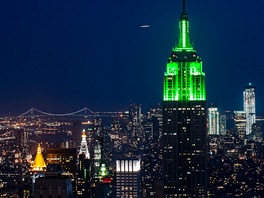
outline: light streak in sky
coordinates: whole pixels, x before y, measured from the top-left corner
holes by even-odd
[[[140,28],[149,28],[151,26],[149,25],[145,24],[147,25],[141,25]]]

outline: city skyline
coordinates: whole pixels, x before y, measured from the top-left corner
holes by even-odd
[[[131,100],[143,104],[147,108],[161,102],[162,80],[167,57],[178,37],[178,14],[181,9],[181,0],[165,2],[147,0],[130,2],[116,1],[111,3],[106,1],[96,2],[47,1],[43,2],[1,2],[0,37],[0,64],[2,69],[0,87],[2,91],[0,110],[1,114],[9,112],[21,113],[32,107],[55,112],[68,112],[85,106],[97,110],[124,110]],[[264,39],[260,36],[264,33],[263,22],[264,16],[261,12],[264,3],[259,0],[253,3],[237,1],[227,2],[214,2],[207,0],[196,2],[187,2],[187,8],[191,21],[191,37],[195,47],[203,58],[206,76],[208,102],[217,102],[220,108],[242,110],[243,106],[243,87],[250,82],[256,86],[256,100],[257,112],[264,112],[264,107],[260,102],[264,96],[262,95],[264,88],[261,83],[261,63],[255,58],[261,56],[261,47],[264,43]]]

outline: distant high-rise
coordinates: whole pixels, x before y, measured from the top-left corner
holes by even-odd
[[[96,167],[99,167],[100,166],[101,156],[101,144],[100,146],[99,141],[96,141],[94,151],[94,163]]]
[[[208,134],[211,135],[219,135],[220,133],[220,124],[219,113],[218,108],[214,105],[212,105],[212,106],[208,108]]]
[[[168,60],[166,71],[164,77],[163,100],[163,182],[164,186],[163,193],[165,198],[174,197],[207,197],[207,153],[206,111],[206,101],[205,78],[205,74],[202,69],[202,62],[201,58],[194,49],[191,43],[189,35],[189,25],[188,16],[185,10],[185,0],[183,0],[183,10],[180,19],[180,32],[178,44],[172,49],[172,53]]]
[[[236,132],[238,136],[242,139],[244,139],[244,138],[246,134],[246,113],[243,111],[234,111],[234,120]]]
[[[252,132],[252,127],[255,122],[256,124],[256,115],[255,92],[255,86],[253,86],[250,82],[249,85],[245,86],[244,89],[243,93],[244,105],[244,110],[246,118],[246,135],[251,134]]]
[[[96,140],[94,151],[94,158],[92,160],[92,171],[91,169],[92,174],[91,174],[93,179],[96,178],[98,178],[100,170],[101,166],[100,168],[101,160],[102,160],[101,157],[101,145],[100,145],[98,140]]]
[[[131,123],[132,133],[132,138],[135,137],[142,137],[142,129],[141,127],[142,121],[141,104],[130,104],[129,115],[129,119]]]
[[[226,115],[220,115],[220,134],[222,135],[226,135],[226,119],[227,121]]]

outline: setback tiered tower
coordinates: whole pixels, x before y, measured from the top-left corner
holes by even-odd
[[[180,18],[180,31],[178,44],[172,50],[171,56],[169,57],[164,76],[163,99],[163,169],[164,197],[207,197],[207,176],[206,172],[207,166],[207,155],[206,140],[207,136],[206,127],[206,101],[205,78],[205,74],[202,69],[202,62],[201,58],[194,49],[189,36],[189,25],[188,16],[185,9],[185,0],[183,0],[183,9]]]

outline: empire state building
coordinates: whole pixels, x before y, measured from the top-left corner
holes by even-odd
[[[193,47],[190,40],[189,33],[189,25],[188,16],[185,9],[185,0],[183,0],[183,9],[180,18],[179,26],[180,31],[178,44],[172,50],[171,55],[168,59],[164,76],[163,97],[163,181],[164,185],[163,189],[164,197],[207,197],[207,175],[206,171],[207,167],[207,145],[206,141],[207,137],[206,124],[206,101],[205,74],[202,69],[202,60]]]

